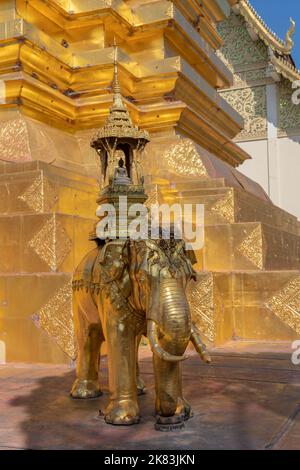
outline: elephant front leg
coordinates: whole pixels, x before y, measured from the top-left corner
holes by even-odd
[[[184,420],[187,420],[193,417],[193,414],[191,406],[189,402],[183,397],[182,384],[182,373],[181,366],[179,363],[178,386],[179,393],[178,400],[177,409],[176,413],[178,414],[182,414],[184,416]]]
[[[168,360],[158,354],[154,350],[153,361],[155,377],[156,401],[156,410],[157,418],[156,429],[164,431],[179,429],[184,428],[184,421],[192,416],[191,408],[187,401],[183,398],[182,391],[182,382],[181,363],[178,361]],[[170,336],[161,338],[160,344],[164,351],[172,354],[183,355],[189,342],[184,339]]]
[[[103,335],[100,322],[96,323],[90,323],[84,312],[79,305],[75,298],[73,304],[73,309],[75,332],[78,348],[77,364],[76,371],[76,379],[73,385],[70,393],[73,398],[78,399],[86,399],[95,398],[102,395],[99,385],[99,373],[100,351],[103,340]],[[97,319],[98,313],[97,311],[95,317]]]
[[[157,420],[155,428],[160,431],[169,431],[183,428],[185,417],[184,405],[180,398],[180,389],[179,382],[181,377],[179,365],[178,363],[171,363],[154,356],[153,360],[154,364],[156,397],[156,408]]]
[[[109,318],[106,328],[106,335],[108,351],[109,384],[110,394],[110,401],[108,406],[104,413],[106,422],[114,425],[130,425],[138,423],[140,419],[137,397],[136,368],[136,335],[134,330],[130,325],[125,322],[111,321]]]
[[[175,415],[177,408],[179,392],[179,364],[168,362],[154,355],[153,361],[155,376],[156,404],[156,412],[158,416],[169,417]]]

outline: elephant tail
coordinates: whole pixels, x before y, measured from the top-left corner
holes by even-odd
[[[191,341],[193,344],[201,359],[208,364],[212,362],[211,358],[208,352],[207,352],[205,344],[203,343],[197,330],[193,324],[192,326],[191,337]]]

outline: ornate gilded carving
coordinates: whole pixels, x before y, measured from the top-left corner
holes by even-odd
[[[254,138],[254,139],[266,137],[267,131],[266,90],[264,86],[256,86],[258,87],[238,89],[221,92],[221,96],[244,118],[244,130],[239,134],[238,139],[245,138]]]
[[[292,95],[295,91],[292,87],[291,83],[287,80],[283,80],[279,85],[279,127],[281,131],[300,128],[300,106],[293,103],[292,100]]]
[[[237,248],[237,250],[254,265],[259,269],[263,269],[263,237],[261,225],[258,225],[243,241]]]
[[[225,196],[220,199],[211,207],[211,211],[215,212],[222,217],[228,222],[230,223],[234,223],[235,221],[234,195],[234,191],[235,190],[231,189],[226,192]]]
[[[159,203],[159,190],[158,185],[154,185],[153,187],[148,194],[148,198],[145,204],[145,206],[149,209],[150,209],[152,205],[160,204]]]
[[[300,334],[300,277],[298,276],[293,279],[287,284],[275,295],[265,303],[266,307],[270,309],[282,322],[294,330],[298,334]]]
[[[274,69],[291,83],[300,79],[300,72],[294,65],[287,56],[275,56],[275,54],[271,54],[271,65]]]
[[[31,161],[31,153],[29,145],[28,131],[26,123],[21,119],[13,119],[0,124],[0,151],[1,159],[10,162],[14,162]]]
[[[102,169],[102,173],[105,185],[109,185],[114,180],[117,161],[120,157],[120,151],[124,156],[124,165],[126,158],[124,152],[120,147],[118,150],[118,145],[130,145],[132,154],[132,168],[127,182],[140,186],[143,182],[143,178],[141,172],[141,155],[150,138],[148,131],[142,130],[137,126],[133,124],[132,120],[122,98],[118,75],[117,48],[115,43],[114,50],[114,68],[113,91],[113,103],[108,117],[104,126],[97,131],[91,142],[92,148],[95,148],[100,158]],[[124,167],[122,171],[127,171]]]
[[[51,210],[58,198],[58,196],[55,190],[51,184],[40,175],[34,180],[34,181],[18,198],[26,203],[30,209],[37,213],[42,213]]]
[[[236,86],[242,87],[243,86],[245,87],[259,83],[260,84],[265,83],[266,81],[266,67],[255,69],[243,71],[239,71],[234,74],[234,81],[233,85]]]
[[[50,267],[52,271],[56,271],[62,263],[71,250],[72,246],[72,243],[61,223],[57,220],[55,215],[52,215],[43,227],[35,235],[29,242],[29,245],[36,254]]]
[[[169,147],[166,152],[163,153],[162,158],[163,163],[166,168],[171,172],[180,176],[201,177],[208,177],[207,171],[201,159],[201,157],[198,151],[195,143],[188,139],[181,139],[179,142]]]
[[[72,285],[70,281],[68,281],[45,303],[34,317],[35,323],[47,333],[71,359],[75,359],[76,351],[74,341],[73,315],[72,312]]]
[[[286,36],[285,40],[288,51],[291,53],[294,46],[293,36],[294,36],[296,28],[296,24],[294,20],[291,17],[290,19],[290,27],[286,34]]]
[[[209,340],[213,342],[215,338],[214,298],[213,295],[213,276],[210,274],[196,283],[190,284],[187,294],[193,320],[199,329]]]

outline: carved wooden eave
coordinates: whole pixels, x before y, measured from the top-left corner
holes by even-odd
[[[275,67],[276,72],[293,83],[295,81],[300,80],[300,70],[297,69],[289,60],[284,57],[272,55],[271,60],[272,65]]]
[[[287,32],[285,41],[282,41],[267,25],[251,4],[249,0],[230,0],[230,2],[234,12],[243,16],[246,22],[249,33],[253,40],[261,39],[271,52],[270,56],[271,58],[270,62],[275,68],[276,72],[292,82],[300,79],[300,71],[295,66],[291,55],[294,44],[293,37],[295,30],[295,23],[291,18],[291,25],[289,31]]]
[[[232,3],[234,11],[242,15],[245,19],[247,23],[255,32],[260,39],[269,47],[280,55],[289,55],[291,54],[294,43],[292,39],[295,29],[295,24],[291,19],[291,26],[286,36],[286,40],[282,41],[267,25],[248,0],[236,0]]]

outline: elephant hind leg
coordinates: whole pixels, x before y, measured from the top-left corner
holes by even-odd
[[[136,378],[137,390],[138,396],[144,395],[146,393],[146,389],[144,381],[141,376],[140,373],[140,369],[138,360],[138,356],[139,348],[142,338],[142,333],[137,336],[137,347],[136,356],[137,360],[136,367]]]
[[[73,385],[70,393],[73,398],[80,399],[86,399],[95,398],[102,395],[99,384],[99,375],[100,353],[101,345],[104,340],[101,324],[99,319],[97,310],[93,303],[92,305],[96,311],[92,317],[88,318],[77,300],[75,292],[73,303],[73,309],[75,332],[78,348],[77,364],[76,371],[76,379]]]

